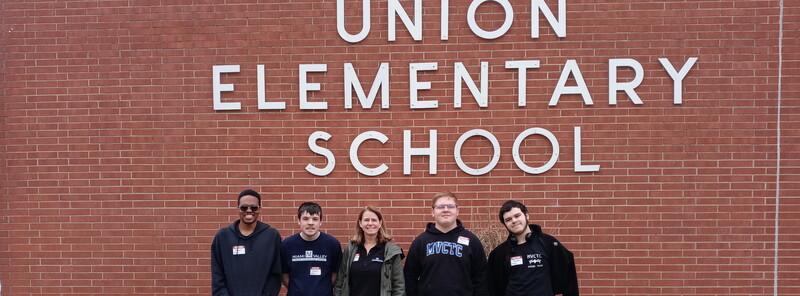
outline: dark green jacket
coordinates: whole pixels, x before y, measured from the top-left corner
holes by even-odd
[[[401,248],[393,242],[387,242],[385,248],[384,261],[382,271],[380,296],[405,296],[405,281],[403,272],[402,259],[405,257]],[[358,246],[350,241],[344,250],[336,282],[334,286],[334,296],[350,296],[349,279],[349,269],[354,257],[358,250]]]

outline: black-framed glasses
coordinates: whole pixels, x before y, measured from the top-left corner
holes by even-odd
[[[246,212],[249,208],[252,212],[257,212],[260,210],[260,206],[256,205],[251,206],[243,205],[242,205],[237,208],[242,212]]]

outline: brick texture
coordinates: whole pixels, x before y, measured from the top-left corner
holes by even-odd
[[[318,201],[325,209],[324,230],[346,242],[360,207],[373,204],[383,209],[395,239],[405,249],[431,218],[428,205],[435,191],[450,190],[459,196],[463,224],[489,238],[504,231],[495,216],[503,201],[517,198],[531,207],[531,219],[574,251],[583,295],[800,295],[800,94],[800,1],[567,1],[567,37],[558,37],[542,16],[540,38],[531,38],[531,1],[512,1],[514,23],[504,36],[489,41],[475,36],[465,21],[470,1],[450,1],[448,40],[440,40],[440,1],[423,1],[422,41],[415,41],[398,19],[396,41],[388,41],[387,2],[372,1],[371,31],[364,41],[350,44],[338,36],[335,0],[173,0],[89,1],[35,0],[0,2],[0,88],[2,120],[2,199],[0,203],[0,283],[3,295],[210,295],[209,245],[216,230],[236,219],[235,197],[242,189],[255,188],[266,196],[262,220],[278,228],[284,237],[298,231],[293,216],[301,201]],[[535,127],[549,130],[559,142],[557,163],[542,175],[523,172],[514,162],[512,148],[519,133]],[[343,98],[345,63],[352,63],[366,93],[382,62],[390,66],[390,108],[362,109],[357,100],[346,110]],[[644,104],[636,105],[621,91],[614,106],[608,101],[610,59],[633,59],[642,65],[643,80],[636,90]],[[481,61],[488,63],[489,106],[480,108],[463,82],[461,108],[454,105],[455,63],[462,63],[478,86]],[[595,104],[585,105],[580,95],[563,95],[556,106],[547,105],[569,60],[576,62]],[[403,130],[412,131],[412,147],[427,147],[431,131],[438,131],[438,174],[428,173],[429,156],[412,156],[412,174],[403,174]],[[483,137],[471,137],[460,150],[465,164],[475,169],[488,165],[496,151],[500,160],[489,173],[475,177],[456,165],[454,148],[459,137],[473,129],[484,129],[498,139],[498,151]],[[235,85],[234,92],[222,92],[222,102],[241,102],[241,110],[214,111],[211,67],[238,64],[241,72],[221,74],[222,83]],[[366,167],[388,166],[388,171],[372,178],[356,171],[349,158],[350,143],[360,134],[369,131],[384,133],[388,142],[366,141],[357,152]],[[327,64],[327,71],[308,73],[309,82],[322,84],[321,91],[309,92],[309,102],[327,102],[328,110],[300,110],[300,64]],[[544,166],[554,152],[543,136],[530,136],[520,143],[519,156],[530,167]],[[437,109],[411,109],[411,63],[438,63],[438,71],[419,71],[419,81],[431,82],[431,89],[419,91],[419,100],[439,100]],[[322,178],[305,171],[308,164],[324,168],[326,159],[308,149],[308,137],[317,130],[331,134],[330,141],[316,141],[336,156],[335,171]],[[673,82],[657,59],[668,58],[677,70],[691,57],[699,58],[682,83],[683,104],[673,104]],[[488,32],[502,26],[505,15],[500,5],[491,1],[477,8],[477,23]],[[540,68],[526,71],[526,107],[517,106],[519,72],[505,68],[505,61],[540,60]],[[286,103],[285,110],[258,110],[257,65],[265,65],[267,101]],[[583,164],[602,166],[599,172],[574,172],[574,127],[581,127]],[[360,31],[361,1],[346,1],[347,29],[351,34]],[[632,81],[636,72],[623,66],[618,72],[618,81]],[[399,1],[413,17],[413,0]],[[565,85],[578,85],[573,75]],[[546,1],[555,12],[557,1]]]

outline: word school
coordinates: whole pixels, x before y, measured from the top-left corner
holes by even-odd
[[[519,169],[529,174],[536,175],[544,173],[554,167],[559,159],[560,151],[559,141],[553,133],[544,128],[534,127],[525,130],[518,134],[514,141],[511,154],[516,165]],[[470,175],[477,176],[483,175],[492,171],[500,160],[500,145],[498,140],[491,132],[481,129],[473,129],[462,134],[456,142],[453,152],[454,159],[460,170]],[[428,174],[437,175],[438,157],[438,142],[437,129],[428,131],[429,136],[428,147],[411,147],[412,134],[411,130],[403,130],[403,174],[409,176],[412,172],[411,156],[427,156],[429,161]],[[368,131],[358,135],[351,143],[349,150],[349,159],[353,167],[360,173],[367,176],[378,176],[386,172],[389,168],[385,163],[372,167],[365,166],[360,160],[358,155],[361,145],[368,140],[374,140],[384,144],[390,140],[386,135],[378,131]],[[318,139],[326,142],[332,139],[332,135],[324,131],[317,131],[308,136],[308,148],[316,154],[325,157],[327,165],[321,168],[308,163],[305,169],[310,173],[317,176],[326,176],[332,173],[336,165],[336,159],[332,151],[317,144]],[[462,160],[462,148],[465,142],[473,137],[483,138],[491,143],[492,149],[492,157],[488,164],[479,168],[470,167]],[[550,145],[550,159],[543,165],[536,167],[530,166],[524,162],[521,156],[520,149],[525,139],[532,136],[542,136]],[[577,126],[573,128],[574,150],[573,148],[574,172],[596,172],[600,170],[600,165],[583,165],[582,159],[581,128]]]

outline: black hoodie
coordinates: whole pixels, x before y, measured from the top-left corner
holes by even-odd
[[[487,260],[483,246],[478,237],[463,227],[461,221],[457,219],[457,227],[446,233],[439,231],[433,223],[428,223],[426,231],[417,236],[410,246],[404,269],[407,296],[450,295],[477,296],[487,296]]]
[[[553,236],[543,233],[540,225],[530,224],[531,234],[531,240],[538,240],[545,249],[550,262],[549,267],[550,278],[554,294],[562,294],[565,296],[579,296],[579,290],[574,255]],[[515,247],[516,243],[512,244],[511,233],[508,240],[498,246],[490,253],[489,260],[489,287],[490,295],[495,296],[504,296],[510,275],[509,276],[510,268],[509,258],[514,255],[518,255],[515,251]]]
[[[281,279],[280,250],[281,237],[277,230],[262,222],[258,222],[253,233],[248,236],[242,235],[238,228],[240,219],[230,225],[219,230],[215,236],[211,246],[212,295],[225,296],[229,295],[238,296],[277,296],[280,290]]]

